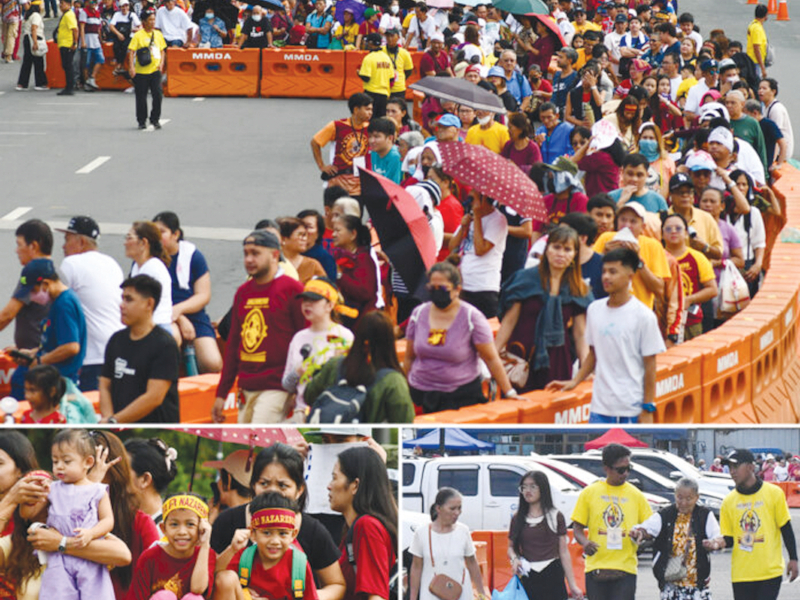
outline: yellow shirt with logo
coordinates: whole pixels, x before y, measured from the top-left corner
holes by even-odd
[[[144,29],[140,29],[132,37],[127,50],[135,52],[140,49],[150,47],[151,51],[151,60],[150,64],[143,66],[138,63],[138,56],[135,60],[135,72],[138,74],[148,75],[158,71],[161,60],[167,46],[163,36],[160,31],[154,30],[148,33]]]
[[[366,55],[359,70],[359,76],[369,78],[369,80],[364,82],[364,91],[376,94],[384,95],[388,97],[390,95],[391,81],[395,74],[393,65],[386,53],[382,51],[374,51]]]
[[[732,582],[759,581],[781,577],[784,571],[784,561],[782,549],[782,536],[780,530],[791,518],[784,492],[777,486],[764,482],[759,490],[754,494],[744,495],[733,489],[725,498],[720,509],[720,525],[722,536],[733,537],[733,545],[731,563]]]
[[[58,25],[57,40],[58,47],[70,48],[74,45],[73,30],[78,30],[78,25],[77,18],[74,11],[71,9],[64,13]]]
[[[611,486],[604,480],[598,480],[586,487],[580,494],[571,517],[573,521],[584,525],[588,538],[599,545],[599,549],[594,555],[586,557],[585,568],[586,573],[599,569],[617,569],[633,574],[637,574],[637,545],[629,538],[629,533],[634,526],[640,524],[651,515],[652,511],[644,495],[635,487],[627,482],[620,486]],[[615,540],[618,534],[622,538]]]
[[[414,66],[412,57],[409,51],[398,46],[398,52],[396,56],[389,53],[385,46],[383,50],[387,55],[395,71],[395,76],[394,83],[391,87],[391,93],[406,91],[406,77],[405,72],[414,70]]]
[[[652,238],[640,234],[637,241],[639,245],[639,255],[642,261],[653,274],[662,279],[670,279],[671,275],[664,248],[661,244]],[[655,295],[647,289],[641,276],[638,272],[634,276],[632,284],[632,294],[649,308],[653,308]],[[605,232],[595,241],[594,251],[604,255],[606,244],[611,241],[617,232]]]

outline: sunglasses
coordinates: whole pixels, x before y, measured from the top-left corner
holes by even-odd
[[[632,469],[632,465],[626,465],[628,466],[616,467],[612,467],[611,469],[621,475],[623,475],[631,471]]]

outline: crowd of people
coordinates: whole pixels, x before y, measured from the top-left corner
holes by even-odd
[[[787,502],[781,489],[764,481],[757,473],[755,456],[747,449],[735,449],[722,460],[736,485],[723,501],[718,521],[711,509],[699,502],[698,481],[685,477],[676,482],[674,502],[654,514],[644,494],[627,480],[631,471],[631,450],[616,443],[603,448],[602,459],[605,476],[582,489],[571,515],[563,515],[556,506],[547,474],[530,470],[519,480],[519,501],[508,531],[507,557],[514,577],[508,586],[520,585],[523,595],[504,592],[505,597],[562,600],[586,598],[590,600],[633,600],[636,595],[641,547],[644,543],[653,551],[652,570],[658,584],[661,600],[710,600],[711,553],[730,549],[730,578],[734,600],[777,600],[785,573],[790,583],[798,578],[797,543]],[[447,577],[461,584],[462,598],[481,596],[485,587],[476,563],[476,550],[468,527],[458,522],[464,498],[455,488],[442,487],[431,507],[431,524],[416,528],[409,550],[411,557],[409,588],[411,600],[435,598],[435,577]],[[574,541],[582,547],[585,560],[585,586],[577,585],[567,528],[571,521]],[[785,562],[783,548],[789,556]]]
[[[775,455],[771,453],[766,453],[759,458],[757,457],[755,461],[756,472],[762,480],[772,482],[795,482],[800,481],[800,456],[795,454],[788,453]],[[710,472],[729,473],[729,468],[725,465],[721,456],[716,456],[707,468],[705,464],[697,466],[702,470],[709,470]]]
[[[385,450],[361,430],[322,435],[339,449],[327,488],[331,514],[312,515],[307,511],[309,495],[320,491],[306,488],[308,442],[294,447],[277,442],[260,450],[240,450],[207,465],[218,470],[217,497],[212,501],[190,491],[165,492],[177,474],[178,453],[158,438],[122,440],[109,430],[97,431],[71,428],[55,433],[52,443],[52,473],[39,469],[36,450],[23,434],[9,430],[0,434],[0,599],[27,600],[54,597],[107,600],[289,598],[308,600],[354,600],[360,597],[390,599],[390,579],[395,572],[398,506],[387,475]]]
[[[782,207],[770,186],[793,149],[792,127],[775,79],[767,77],[766,6],[756,5],[744,45],[720,29],[703,33],[690,13],[678,14],[673,2],[550,2],[551,15],[517,16],[487,6],[431,12],[422,2],[409,11],[366,12],[378,29],[363,36],[369,50],[360,71],[365,88],[348,99],[349,116],[327,123],[311,140],[312,156],[326,185],[320,210],[310,207],[294,215],[260,221],[242,243],[247,280],[236,292],[230,312],[213,324],[204,310],[211,296],[211,279],[203,254],[183,236],[177,215],[167,211],[133,225],[125,240],[128,274],[97,250],[98,226],[90,217],[75,217],[65,231],[65,259],[60,273],[51,260],[52,235],[45,223],[29,220],[17,230],[18,255],[24,267],[19,287],[0,316],[0,328],[16,317],[14,396],[32,403],[31,419],[56,421],[60,387],[38,385],[40,369],[53,367],[82,390],[99,389],[103,422],[178,422],[178,373],[221,372],[211,417],[222,423],[227,395],[237,380],[241,422],[300,422],[310,419],[408,423],[416,412],[437,412],[540,389],[568,391],[594,373],[591,422],[633,422],[654,403],[656,354],[721,325],[759,291],[768,247],[782,224]],[[385,251],[364,207],[359,169],[368,169],[405,188],[427,219],[439,263],[428,271],[426,285],[404,281]],[[441,152],[449,144],[479,145],[518,166],[540,189],[546,217],[541,223],[454,177]],[[427,95],[415,120],[405,100],[405,79],[414,69],[405,48],[424,50],[420,69],[438,79],[462,77],[485,93],[499,95],[498,113],[471,104]],[[191,19],[170,0],[157,13],[182,13],[186,28],[176,39],[153,14],[153,36],[168,46],[190,45]],[[320,0],[309,17],[331,18],[339,11]],[[319,23],[309,28],[318,45],[328,32]],[[304,10],[302,2],[270,18]],[[394,340],[406,338],[401,362]],[[136,107],[143,127],[147,107]]]

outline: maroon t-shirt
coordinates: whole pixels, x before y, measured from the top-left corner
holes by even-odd
[[[450,60],[446,52],[442,51],[441,50],[435,58],[429,51],[424,53],[420,60],[420,72],[423,77],[430,72],[434,72],[434,73],[447,70],[450,66]]]
[[[585,172],[585,177],[584,184],[587,196],[591,197],[599,193],[607,193],[620,187],[620,168],[606,151],[601,150],[585,156],[578,163],[578,167]]]
[[[223,368],[217,390],[217,397],[225,398],[238,375],[238,389],[253,391],[262,390],[283,390],[281,383],[289,345],[295,333],[307,326],[301,310],[301,302],[297,297],[303,290],[303,284],[282,274],[263,286],[251,279],[238,288],[234,298],[230,333],[226,347]]]
[[[261,597],[270,600],[293,600],[292,566],[294,547],[290,547],[276,565],[268,569],[264,569],[258,554],[255,555],[249,582],[248,589],[254,591]],[[307,562],[306,569],[305,586],[303,592],[303,600],[318,600],[318,595],[310,565]],[[226,569],[238,572],[243,549],[234,555]]]
[[[130,547],[132,558],[131,567],[131,583],[133,580],[133,576],[135,572],[135,566],[144,551],[160,538],[159,532],[152,518],[148,515],[140,510],[138,510],[135,515]],[[125,600],[130,587],[124,588],[119,579],[120,569],[114,569],[110,572],[116,600]]]
[[[510,160],[518,166],[522,168],[528,168],[535,163],[542,162],[542,153],[537,143],[531,140],[527,146],[521,150],[516,149],[513,141],[507,142],[501,152],[501,156]]]
[[[548,213],[549,222],[553,224],[558,224],[563,217],[569,213],[585,213],[588,202],[588,198],[584,193],[574,191],[568,200],[557,201],[554,194],[550,194],[543,197],[543,201],[547,209]],[[536,223],[536,231],[543,231],[546,225],[542,223]]]
[[[196,547],[193,556],[189,558],[179,559],[173,557],[164,550],[163,546],[159,543],[150,547],[141,554],[137,563],[127,600],[148,600],[152,595],[161,590],[173,591],[179,599],[191,592],[191,581],[200,548]],[[216,554],[213,550],[209,550],[208,563],[209,584],[204,597],[210,598],[213,592],[213,588],[216,559]]]

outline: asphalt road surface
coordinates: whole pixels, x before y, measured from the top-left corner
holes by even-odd
[[[0,206],[0,298],[9,298],[21,269],[14,254],[14,230],[24,219],[36,217],[62,227],[73,214],[91,214],[101,225],[101,251],[111,254],[127,269],[121,238],[134,220],[152,218],[158,211],[173,210],[180,216],[188,238],[196,242],[209,261],[214,291],[209,311],[214,320],[227,311],[236,288],[244,279],[239,242],[259,219],[297,214],[303,208],[321,208],[322,185],[308,145],[312,135],[330,120],[348,115],[345,102],[331,100],[218,98],[165,98],[161,131],[137,131],[133,95],[116,92],[77,93],[71,97],[56,97],[56,92],[14,91],[20,63],[0,64],[0,179],[3,189]],[[780,23],[768,22],[767,32],[777,49],[777,65],[769,72],[782,83],[780,97],[794,114],[800,115],[800,96],[793,66],[800,63],[800,30],[795,22]],[[743,40],[754,9],[742,0],[682,0],[680,9],[692,11],[705,32],[718,27],[725,29],[733,39]],[[63,236],[57,233],[54,257],[60,263]],[[0,332],[0,344],[11,343],[10,330]]]

